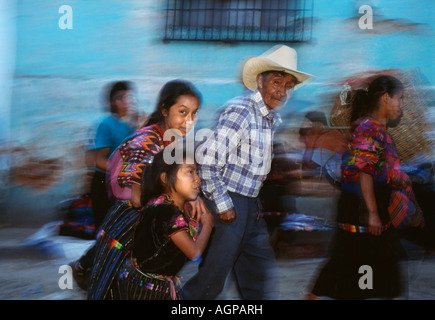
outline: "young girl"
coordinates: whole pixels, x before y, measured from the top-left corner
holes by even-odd
[[[200,224],[186,212],[186,202],[196,199],[200,191],[200,181],[195,164],[190,164],[185,158],[183,164],[166,164],[163,150],[154,157],[153,163],[144,170],[142,180],[148,182],[141,185],[141,203],[147,204],[142,210],[141,218],[135,229],[132,251],[118,272],[117,283],[119,298],[132,300],[145,299],[160,300],[165,299],[180,300],[180,284],[176,275],[183,266],[187,259],[194,260],[200,257],[206,246],[214,225],[213,215],[209,212],[201,213],[199,220]]]

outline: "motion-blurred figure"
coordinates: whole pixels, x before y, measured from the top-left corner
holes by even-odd
[[[340,131],[329,126],[325,114],[319,111],[310,111],[305,116],[305,121],[299,131],[300,139],[305,145],[305,149],[302,160],[302,175],[308,177],[325,175],[331,183],[338,184],[340,180],[340,173],[341,157],[348,143],[348,138]]]
[[[399,261],[406,257],[396,229],[412,226],[422,226],[422,213],[413,193],[411,180],[401,169],[401,165],[394,142],[387,131],[387,126],[401,117],[403,113],[403,99],[404,88],[401,82],[392,76],[380,76],[371,82],[367,90],[362,89],[357,92],[353,100],[351,117],[352,129],[351,141],[343,156],[342,177],[341,185],[342,191],[338,204],[337,220],[338,228],[331,258],[321,271],[307,299],[315,299],[326,296],[336,299],[397,298],[404,298],[405,292]],[[369,275],[369,288],[361,286],[361,267],[367,267],[372,270]]]
[[[91,191],[92,209],[94,218],[95,230],[99,228],[111,205],[106,186],[106,172],[110,155],[121,143],[126,137],[133,133],[136,128],[136,123],[129,121],[131,116],[133,88],[132,83],[124,81],[114,83],[110,84],[107,99],[110,109],[110,114],[103,118],[97,128],[94,143],[94,149],[87,150],[87,163],[95,159],[95,169],[91,184]],[[94,247],[91,247],[79,260],[71,264],[73,270],[73,274],[79,286],[83,289],[87,289],[88,283],[88,274],[94,258]]]
[[[123,140],[137,129],[135,123],[129,122],[130,111],[132,107],[132,103],[133,87],[131,83],[123,81],[112,84],[108,99],[110,107],[110,114],[102,120],[97,129],[95,139],[95,171],[91,185],[91,194],[95,224],[96,229],[98,229],[110,206],[106,185],[106,173],[109,158],[113,151],[120,145]]]

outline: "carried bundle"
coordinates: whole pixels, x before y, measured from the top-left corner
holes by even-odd
[[[403,116],[400,122],[397,126],[388,128],[388,131],[392,137],[396,145],[399,157],[402,163],[416,159],[418,157],[419,161],[426,162],[432,162],[434,157],[433,153],[434,147],[434,139],[429,136],[428,133],[434,132],[434,125],[426,118],[426,113],[430,103],[429,93],[424,90],[425,82],[421,75],[416,70],[409,70],[405,71],[397,69],[388,69],[388,70],[364,72],[347,78],[339,83],[342,87],[342,91],[335,98],[333,107],[331,111],[330,120],[331,126],[338,127],[347,135],[350,129],[351,102],[355,91],[359,89],[366,89],[369,83],[375,78],[381,75],[388,75],[393,76],[400,80],[403,84],[405,89],[404,94],[404,103]]]

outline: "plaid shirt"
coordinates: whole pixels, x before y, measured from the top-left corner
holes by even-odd
[[[227,192],[228,191],[251,197],[257,197],[261,187],[269,171],[272,157],[272,138],[277,125],[281,122],[280,115],[268,109],[264,102],[260,92],[257,90],[233,99],[225,105],[214,130],[198,148],[196,152],[202,189],[205,196],[216,204],[218,214],[222,213],[233,208],[233,203]]]

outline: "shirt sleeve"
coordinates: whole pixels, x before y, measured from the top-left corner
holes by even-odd
[[[174,215],[171,220],[170,227],[170,229],[168,231],[168,237],[170,237],[179,232],[185,230],[183,231],[189,231],[189,225],[182,213],[177,215]]]
[[[107,120],[109,119],[105,118],[99,125],[96,131],[95,142],[95,149],[110,148],[111,148],[112,145],[111,140],[111,134],[110,125]]]
[[[228,106],[220,116],[218,123],[213,133],[207,137],[205,141],[198,148],[196,154],[200,156],[197,160],[200,168],[199,172],[201,180],[201,185],[204,195],[210,200],[214,202],[217,208],[217,213],[220,214],[233,208],[233,204],[223,180],[223,176],[225,168],[230,156],[236,152],[241,139],[243,139],[243,133],[249,125],[249,111],[245,108],[234,106]]]
[[[181,231],[189,231],[189,223],[179,209],[171,205],[159,205],[153,208],[155,217],[158,219],[158,225],[160,225],[160,229],[165,237],[171,237],[175,234]]]

